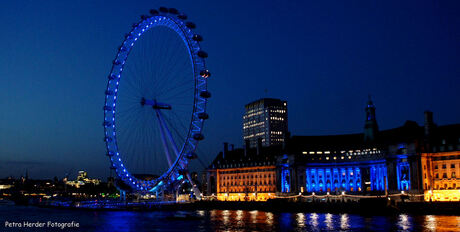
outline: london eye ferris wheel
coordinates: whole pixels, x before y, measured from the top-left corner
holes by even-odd
[[[203,123],[208,117],[206,106],[210,94],[207,89],[207,79],[210,75],[205,63],[208,54],[202,50],[200,44],[203,38],[194,32],[195,24],[187,20],[187,16],[173,8],[160,7],[159,10],[150,10],[150,15],[142,15],[140,21],[134,24],[119,48],[108,78],[107,88],[105,92],[104,121],[105,140],[108,158],[119,179],[136,192],[155,192],[167,186],[176,185],[187,179],[191,181],[188,169],[189,161],[198,157],[195,152],[199,141],[204,138],[202,133]],[[195,188],[195,195],[200,192]]]

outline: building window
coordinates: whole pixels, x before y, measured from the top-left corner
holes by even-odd
[[[436,178],[439,178],[439,174],[437,172],[436,174]]]
[[[438,165],[435,165],[435,169],[438,169]]]
[[[443,173],[443,178],[447,178],[447,173]]]
[[[455,168],[455,164],[451,164],[451,168]]]
[[[451,175],[452,178],[456,178],[456,173],[454,172],[452,172]]]
[[[444,169],[446,169],[446,164],[443,164],[442,167]]]

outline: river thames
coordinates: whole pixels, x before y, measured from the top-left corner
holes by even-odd
[[[404,214],[392,216],[366,216],[350,214],[296,213],[275,213],[259,211],[228,210],[195,211],[191,212],[198,217],[193,220],[185,220],[172,217],[178,212],[166,211],[138,212],[134,211],[92,211],[59,209],[41,208],[29,206],[0,205],[0,216],[2,223],[1,231],[105,231],[109,232],[116,231],[460,231],[460,216],[424,215],[413,216]],[[7,227],[7,222],[21,224],[25,222],[30,223],[43,223],[44,227],[11,227]],[[74,226],[63,229],[57,227],[52,227],[50,223],[56,225],[66,223]]]

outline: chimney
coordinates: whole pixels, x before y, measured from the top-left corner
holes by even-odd
[[[424,112],[425,120],[424,125],[425,133],[425,137],[428,138],[431,136],[433,127],[434,126],[433,119],[433,113],[430,111],[426,111]]]
[[[257,155],[260,155],[262,148],[262,138],[258,138],[257,141]]]
[[[249,151],[250,147],[250,140],[248,139],[247,138],[244,142],[244,155],[245,157],[248,156]]]
[[[234,149],[234,144],[230,144],[230,151],[233,151]]]
[[[229,143],[225,142],[222,144],[224,145],[223,152],[223,159],[225,159],[228,152],[228,144]]]

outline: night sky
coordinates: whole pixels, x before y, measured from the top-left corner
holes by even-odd
[[[0,179],[10,175],[18,177],[28,169],[31,178],[63,177],[68,171],[74,177],[77,171],[83,169],[88,171],[89,176],[103,178],[109,175],[109,162],[105,154],[102,123],[103,119],[104,90],[113,59],[124,35],[141,14],[147,14],[149,9],[161,6],[174,7],[187,14],[205,40],[201,46],[210,54],[207,63],[212,75],[209,81],[209,89],[213,95],[208,104],[210,117],[204,128],[206,138],[200,145],[202,163],[208,164],[221,148],[224,140],[241,147],[242,117],[245,104],[262,97],[280,98],[288,101],[289,128],[293,135],[318,135],[362,132],[365,118],[364,107],[370,93],[377,108],[377,119],[381,130],[401,126],[407,119],[423,124],[423,111],[431,110],[438,125],[460,123],[460,0],[364,1],[244,1],[240,0],[224,1],[27,1],[3,1],[0,10],[0,107]],[[194,167],[198,170],[203,167],[197,162]]]

